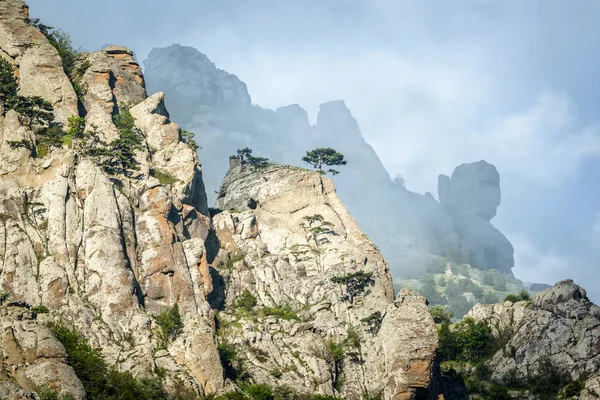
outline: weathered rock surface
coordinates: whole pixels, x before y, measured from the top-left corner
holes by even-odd
[[[463,261],[481,269],[495,269],[502,272],[509,273],[514,265],[514,250],[508,239],[489,222],[495,215],[501,199],[499,174],[494,166],[483,161],[473,163],[463,164],[455,169],[451,178],[441,174],[438,181],[438,192],[441,206],[450,215],[454,222],[454,229],[459,238],[459,249]]]
[[[255,378],[275,385],[284,384],[302,392],[312,391],[328,395],[339,394],[348,399],[359,399],[366,392],[373,394],[381,393],[387,399],[403,399],[422,398],[427,395],[437,338],[437,333],[423,296],[404,289],[393,302],[392,282],[387,264],[375,246],[360,229],[338,198],[332,181],[314,172],[286,166],[271,166],[257,170],[234,162],[224,181],[216,204],[225,211],[214,217],[214,224],[223,252],[229,253],[229,271],[223,263],[219,269],[227,282],[224,309],[218,316],[229,327],[220,332],[221,339],[235,345],[247,361],[246,367]],[[235,303],[245,291],[253,295],[257,302],[255,315],[241,314]],[[370,275],[359,290],[349,288],[347,284],[331,281],[357,272]],[[337,369],[330,352],[330,343],[346,343],[343,367]],[[290,317],[269,316],[263,307],[294,312]],[[375,315],[380,316],[373,331],[363,320]],[[352,345],[346,344],[357,335],[359,343]],[[343,385],[337,385],[343,376]]]
[[[11,366],[10,372],[19,386],[28,390],[33,390],[38,387],[46,385],[55,389],[59,393],[72,395],[76,398],[85,398],[85,391],[74,371],[67,363],[67,354],[62,344],[55,338],[47,327],[36,320],[35,314],[26,308],[18,305],[10,305],[0,308],[0,321],[1,327],[0,348],[4,357],[4,363]],[[5,390],[10,394],[6,398],[18,394],[24,397],[24,392],[8,382],[4,384],[0,383],[0,395],[4,386],[10,386]]]
[[[53,103],[56,120],[64,124],[71,115],[85,117],[85,131],[108,143],[121,135],[112,118],[127,108],[143,138],[143,148],[134,154],[140,169],[112,176],[74,145],[55,148],[35,159],[29,150],[10,146],[9,141],[30,138],[36,133],[22,123],[14,110],[6,111],[0,103],[0,304],[0,351],[0,398],[28,399],[41,385],[85,399],[84,387],[69,364],[69,356],[46,323],[60,321],[83,335],[93,347],[99,348],[108,363],[139,378],[160,374],[165,387],[173,392],[182,386],[204,397],[236,388],[224,375],[218,345],[228,343],[237,347],[254,382],[289,386],[300,392],[335,394],[358,400],[366,392],[388,399],[419,399],[427,397],[438,335],[423,297],[412,291],[402,290],[394,300],[391,276],[386,262],[338,198],[332,181],[313,172],[275,165],[259,171],[234,166],[225,180],[218,203],[228,210],[210,219],[200,163],[196,152],[183,141],[180,127],[171,121],[161,92],[148,97],[144,77],[131,51],[117,45],[79,56],[76,64],[83,96],[79,105],[57,52],[34,26],[28,25],[26,4],[19,0],[1,0],[0,5],[0,54],[14,64],[22,95],[43,97]],[[241,105],[251,104],[245,86],[236,77],[210,67],[210,79],[198,87],[207,90],[207,102]],[[166,341],[155,316],[177,305],[184,323],[180,334]],[[328,126],[327,115],[345,116],[349,128],[359,129],[342,102],[324,107],[321,126]],[[256,297],[257,306],[241,315],[236,303],[244,292]],[[278,112],[303,125],[306,114],[293,107]],[[31,306],[49,311],[36,316]],[[215,309],[220,309],[216,336]]]
[[[89,159],[76,157],[70,148],[52,149],[47,156],[33,159],[27,150],[13,148],[6,143],[33,135],[19,120],[15,112],[0,107],[0,286],[10,302],[22,302],[31,306],[43,305],[51,310],[43,321],[62,320],[86,336],[92,346],[101,348],[108,362],[139,377],[152,375],[159,366],[166,371],[166,387],[177,380],[201,393],[215,393],[223,390],[224,384],[213,327],[213,312],[205,297],[212,287],[208,266],[211,245],[205,246],[211,226],[197,153],[180,140],[180,127],[170,121],[160,93],[148,98],[141,70],[129,49],[113,46],[98,52],[82,55],[78,62],[85,66],[81,84],[87,88],[83,104],[87,130],[96,132],[105,141],[113,140],[119,134],[111,118],[119,111],[130,107],[137,126],[145,138],[145,150],[137,153],[140,169],[130,178],[109,175]],[[14,63],[21,94],[42,97],[52,102],[57,121],[61,122],[78,113],[76,97],[57,52],[36,28],[27,24],[27,6],[20,0],[0,1],[0,53]],[[38,322],[26,308],[0,308],[3,359],[0,365],[14,379],[0,383],[0,393],[6,387],[17,384],[28,391],[45,382],[55,389],[84,398],[83,387],[67,363],[65,350],[46,327]],[[152,315],[166,310],[177,303],[185,325],[183,332],[161,352],[159,329]],[[151,174],[158,169],[176,180],[164,185]]]
[[[0,2],[0,56],[6,59],[18,68],[19,88],[20,94],[26,96],[39,96],[50,102],[54,107],[56,119],[60,122],[66,122],[68,117],[77,114],[77,97],[73,88],[64,72],[60,58],[57,52],[40,31],[26,22],[29,15],[29,9],[23,0],[5,0]]]
[[[588,300],[585,290],[569,280],[558,282],[553,288],[542,291],[530,302],[525,301],[514,303],[508,302],[492,305],[476,305],[467,316],[484,322],[491,327],[495,336],[502,339],[503,348],[496,353],[488,363],[492,369],[494,378],[500,381],[510,374],[523,378],[536,375],[543,364],[549,362],[558,373],[568,375],[573,381],[597,372],[600,368],[600,308]],[[594,390],[594,383],[590,380],[590,393]]]

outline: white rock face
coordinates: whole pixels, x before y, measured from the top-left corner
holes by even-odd
[[[585,290],[568,280],[557,283],[553,288],[542,291],[530,302],[506,303],[493,305],[477,305],[466,315],[491,326],[495,335],[506,339],[503,349],[498,351],[489,362],[493,370],[494,378],[502,380],[504,376],[514,371],[520,378],[536,374],[541,363],[548,361],[561,373],[567,374],[574,380],[590,374],[597,373],[600,367],[600,308],[588,301]]]
[[[276,385],[287,385],[301,392],[311,391],[358,400],[366,391],[372,394],[380,393],[387,399],[410,399],[418,393],[427,394],[437,340],[437,333],[423,297],[411,291],[402,291],[394,303],[389,269],[379,251],[360,229],[338,198],[332,181],[313,172],[292,167],[272,166],[259,170],[234,164],[224,180],[217,202],[220,208],[242,212],[223,211],[214,218],[214,224],[222,249],[229,253],[230,272],[223,264],[219,269],[228,283],[224,299],[225,311],[218,315],[229,327],[220,333],[220,339],[235,345],[247,361],[246,367],[255,378]],[[342,343],[358,334],[360,345],[347,346],[343,368],[337,369],[329,350],[330,343]],[[257,300],[255,317],[238,312],[236,301],[245,293],[251,293]],[[333,280],[361,272],[370,275],[361,289],[355,290]],[[295,310],[291,317],[268,316],[261,307]],[[380,315],[372,331],[364,319]],[[343,386],[335,385],[343,377]],[[311,226],[306,218],[316,220]]]
[[[21,0],[0,1],[0,47],[3,51],[3,57],[9,58],[10,62],[17,66],[19,71],[19,94],[26,96],[39,96],[50,102],[54,107],[55,118],[58,122],[65,123],[70,116],[77,114],[77,97],[63,69],[61,59],[56,50],[39,30],[27,24],[25,19],[29,17],[29,7]]]
[[[169,121],[161,95],[147,98],[141,69],[128,49],[112,46],[99,52],[83,55],[78,62],[88,64],[81,83],[88,88],[84,101],[87,130],[94,130],[105,141],[113,140],[119,134],[111,117],[121,109],[131,107],[138,127],[146,139],[145,150],[137,154],[142,168],[130,179],[120,176],[110,176],[89,159],[76,156],[70,148],[53,149],[44,158],[32,158],[28,150],[11,148],[6,142],[26,138],[33,134],[22,124],[14,111],[0,110],[0,290],[8,295],[8,301],[22,303],[24,308],[0,307],[0,320],[4,335],[0,345],[5,356],[0,363],[0,373],[6,371],[26,393],[44,383],[81,398],[86,397],[83,387],[67,363],[65,351],[42,322],[63,320],[87,337],[91,345],[101,348],[108,362],[139,377],[153,375],[157,367],[165,368],[167,388],[177,380],[201,394],[217,393],[225,388],[213,327],[213,312],[205,297],[213,289],[208,264],[210,245],[205,245],[211,227],[197,154],[180,140],[180,127]],[[22,95],[39,95],[52,102],[57,120],[64,122],[69,116],[78,114],[74,90],[64,73],[57,53],[38,30],[26,23],[27,9],[22,1],[0,1],[0,53],[9,55],[16,68]],[[158,327],[152,316],[168,309],[177,303],[186,328],[162,353]],[[154,168],[175,176],[176,182],[162,184],[149,174]],[[45,305],[51,312],[41,317],[27,311],[27,306]]]

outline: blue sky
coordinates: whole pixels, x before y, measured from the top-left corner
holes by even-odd
[[[391,175],[403,174],[410,190],[435,193],[437,174],[450,174],[457,164],[483,159],[496,165],[501,175],[503,202],[493,223],[509,237],[516,249],[516,275],[523,279],[551,283],[568,277],[583,285],[596,301],[600,301],[600,201],[600,49],[598,45],[600,2],[593,0],[566,1],[560,0],[475,0],[453,1],[431,0],[211,1],[107,0],[100,2],[73,0],[30,0],[32,15],[68,31],[78,44],[91,51],[109,42],[129,46],[142,60],[152,48],[178,43],[195,46],[219,66],[246,81],[255,104],[272,108],[294,103],[302,105],[314,120],[319,104],[334,99],[344,99],[357,119],[366,140],[373,145]]]

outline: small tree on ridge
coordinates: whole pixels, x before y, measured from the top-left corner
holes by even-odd
[[[317,172],[323,175],[329,172],[333,175],[339,174],[339,171],[333,169],[323,170],[323,166],[335,166],[346,165],[348,162],[344,159],[344,155],[331,148],[318,148],[311,151],[307,151],[307,154],[301,160],[316,168]]]

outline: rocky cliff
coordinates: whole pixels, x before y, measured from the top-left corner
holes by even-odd
[[[440,203],[431,196],[414,193],[393,182],[373,149],[363,138],[358,124],[343,101],[333,101],[321,105],[315,125],[310,124],[306,111],[297,105],[291,105],[272,111],[252,104],[247,88],[237,77],[219,70],[205,55],[190,47],[174,45],[154,50],[144,62],[149,89],[167,93],[167,103],[184,126],[194,132],[202,148],[200,152],[207,171],[205,177],[210,203],[216,198],[220,182],[228,167],[226,159],[239,148],[250,147],[256,154],[280,163],[303,166],[301,160],[306,151],[318,147],[332,147],[344,154],[348,162],[341,173],[333,178],[339,191],[339,195],[365,232],[375,241],[387,259],[396,278],[402,278],[422,272],[428,254],[459,256],[461,262],[471,263],[479,269],[496,269],[510,274],[514,263],[512,247],[506,238],[489,223],[500,201],[499,177],[493,166],[481,162],[459,166],[451,178],[440,178]],[[442,200],[448,190],[449,199]]]
[[[4,59],[2,84],[17,91],[0,95],[0,351],[0,397],[12,399],[31,398],[31,391],[49,390],[83,399],[107,398],[91,390],[90,376],[80,374],[86,363],[75,362],[83,351],[106,372],[95,385],[116,378],[120,386],[134,378],[153,390],[165,390],[162,398],[200,398],[263,383],[297,392],[360,398],[366,393],[381,394],[387,399],[419,399],[428,397],[437,333],[423,297],[405,289],[394,299],[389,268],[376,247],[360,229],[336,195],[333,182],[313,172],[275,165],[259,170],[234,164],[221,187],[218,203],[226,211],[209,218],[202,168],[192,144],[167,112],[162,92],[148,97],[144,77],[130,50],[117,46],[77,55],[69,71],[44,28],[29,19],[28,8],[22,0],[1,0],[0,5],[0,56]],[[235,78],[217,70],[220,87],[206,86],[209,98],[227,102],[245,90]],[[43,120],[32,120],[32,111],[41,113]]]
[[[442,363],[442,369],[446,371],[446,376],[457,377],[457,371],[462,371],[463,380],[472,399],[502,398],[529,399],[587,399],[598,398],[600,362],[600,308],[588,299],[585,290],[570,280],[565,280],[539,293],[532,299],[514,298],[510,301],[489,305],[477,304],[466,316],[474,328],[468,336],[471,344],[463,341],[465,347],[471,346],[477,340],[477,334],[486,336],[486,328],[491,336],[478,350],[483,356],[464,365],[465,357],[449,360],[448,364]],[[456,399],[469,398],[463,393],[456,395]],[[504,393],[503,397],[493,397],[491,393]],[[489,354],[486,349],[493,350]]]
[[[488,364],[493,370],[492,378],[501,379],[510,374],[514,374],[518,378],[524,379],[531,375],[539,374],[545,363],[549,363],[560,375],[566,375],[569,381],[588,377],[600,370],[600,308],[588,299],[585,290],[569,280],[559,282],[553,287],[541,292],[531,301],[507,302],[494,305],[478,305],[471,310],[467,316],[477,321],[481,321],[492,328],[494,337],[502,338],[501,348],[491,359]]]
[[[273,384],[282,383],[300,391],[308,387],[322,393],[338,394],[338,384],[345,399],[358,399],[366,393],[389,399],[427,398],[437,336],[423,296],[403,289],[394,302],[391,276],[385,261],[375,246],[360,229],[338,198],[332,181],[314,172],[291,167],[273,166],[258,170],[233,162],[221,188],[217,204],[225,210],[213,219],[221,247],[231,254],[240,254],[225,275],[228,285],[224,298],[224,311],[219,315],[229,326],[222,334],[249,360],[246,366],[251,374]],[[258,312],[245,313],[238,300],[244,293],[256,300]]]

